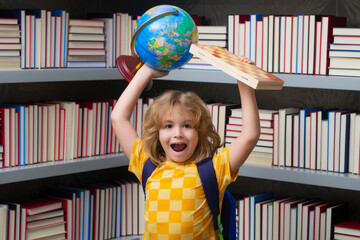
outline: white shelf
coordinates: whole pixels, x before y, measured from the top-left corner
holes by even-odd
[[[12,71],[4,70],[0,71],[1,76],[0,83],[21,83],[44,82],[55,82],[78,81],[104,80],[114,80],[123,79],[123,78],[116,68],[109,69],[103,68],[94,68],[74,69],[68,68],[66,69],[28,69],[16,70]]]
[[[64,175],[85,172],[97,170],[106,169],[124,166],[128,166],[128,161],[124,154],[112,154],[108,155],[98,156],[86,158],[81,158],[72,160],[42,163],[32,165],[15,167],[6,168],[0,169],[0,185],[3,184],[32,180],[44,178]]]
[[[347,173],[346,174],[340,173],[304,169],[285,167],[274,167],[276,166],[268,167],[246,164],[240,168],[239,172],[239,176],[250,177],[261,179],[273,180],[278,181],[295,183],[318,186],[325,187],[337,188],[341,189],[350,190],[360,191],[360,176]]]
[[[124,166],[128,166],[128,161],[124,154],[112,154],[108,155],[87,158],[83,158],[67,161],[54,162],[37,164],[26,166],[0,169],[0,184],[4,184],[38,179],[57,176],[111,168]],[[360,191],[360,176],[356,175],[311,170],[305,169],[278,167],[268,167],[246,164],[240,167],[239,176],[271,180],[304,184],[350,190]]]
[[[0,83],[21,83],[44,82],[55,82],[78,81],[107,80],[119,80],[123,78],[116,68],[104,69],[106,68],[86,68],[84,69],[44,69],[16,70],[12,71],[8,70],[4,70],[0,71],[1,76]],[[284,80],[284,87],[290,87],[313,88],[326,89],[345,90],[360,91],[360,77],[354,77],[326,76],[306,75],[284,74],[273,74],[276,76]],[[198,70],[187,70],[182,69],[171,71],[168,76],[158,80],[182,81],[193,82],[221,83],[230,84],[235,84],[236,80],[227,74],[220,71]]]

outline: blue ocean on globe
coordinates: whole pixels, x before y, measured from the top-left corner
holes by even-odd
[[[134,44],[136,53],[143,62],[154,69],[161,71],[168,71],[179,68],[185,64],[191,59],[192,55],[189,51],[191,44],[197,42],[198,34],[196,25],[190,15],[182,9],[178,7],[170,5],[160,5],[147,10],[139,19],[135,31],[148,20],[162,13],[177,10],[177,14],[166,15],[152,21],[148,24],[139,32]]]

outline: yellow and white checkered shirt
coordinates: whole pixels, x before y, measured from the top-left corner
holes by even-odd
[[[212,214],[206,200],[197,168],[195,163],[181,164],[168,161],[157,167],[147,181],[146,185],[145,218],[145,232],[142,239],[161,240],[171,240],[194,239],[204,240],[217,239],[217,233],[214,229]],[[235,180],[237,175],[231,176],[228,158],[228,148],[224,148],[220,153],[213,157],[213,162],[218,183],[219,191],[221,196],[220,203],[221,204],[225,189],[231,182]],[[134,144],[129,165],[129,171],[133,172],[141,182],[142,176],[142,172],[144,164],[148,158],[142,147],[142,142],[139,137]]]

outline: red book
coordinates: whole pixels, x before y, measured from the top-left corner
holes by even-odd
[[[10,114],[10,108],[6,107],[0,107],[0,143],[3,147],[3,152],[4,150],[3,157],[3,166],[1,167],[10,167],[11,163],[10,158],[11,160],[10,141],[11,137],[10,133],[10,125],[11,121]]]
[[[62,202],[61,200],[46,198],[40,198],[42,199],[37,199],[35,200],[22,203],[21,206],[22,209],[26,209],[26,214],[31,216],[32,215],[33,215],[50,211],[62,208]]]
[[[320,75],[328,75],[329,60],[328,55],[328,50],[330,47],[330,43],[333,43],[333,37],[332,33],[334,27],[345,27],[346,25],[346,18],[344,17],[327,16],[323,16],[321,20],[321,26],[322,24],[321,31],[321,40],[320,61]]]
[[[357,237],[360,237],[360,221],[358,220],[347,220],[349,221],[342,222],[334,225],[334,234],[340,234]]]
[[[325,203],[315,206],[315,210],[314,231],[314,240],[318,240],[323,238],[320,238],[326,234],[324,233],[322,233],[322,229],[326,230],[325,229],[326,222],[324,221],[327,219],[322,219],[322,218],[321,214],[324,213],[326,214],[326,209],[337,204],[334,202],[325,202]],[[325,215],[324,215],[325,217],[327,216]]]
[[[21,205],[21,223],[20,238],[21,240],[25,240],[26,238],[27,226],[27,217],[30,216],[47,212],[62,208],[62,202],[59,200],[47,198],[40,198],[42,199],[38,199],[31,201],[23,202]]]

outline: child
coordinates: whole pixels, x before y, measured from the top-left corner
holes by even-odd
[[[183,93],[179,91],[169,91],[158,97],[148,109],[145,116],[142,139],[140,139],[130,122],[130,118],[134,107],[143,89],[151,79],[165,76],[167,73],[157,71],[143,65],[121,95],[111,115],[112,124],[116,135],[125,154],[130,161],[128,170],[135,174],[141,182],[143,165],[149,157],[158,166],[146,182],[145,227],[144,239],[217,239],[217,233],[214,229],[213,217],[207,203],[195,163],[207,157],[212,157],[219,189],[221,203],[224,192],[227,186],[236,179],[240,167],[245,161],[258,141],[260,131],[258,110],[253,89],[238,81],[238,86],[241,97],[243,116],[243,127],[242,134],[227,147],[215,155],[216,151],[221,145],[219,136],[213,127],[208,109],[202,100],[192,92]]]

